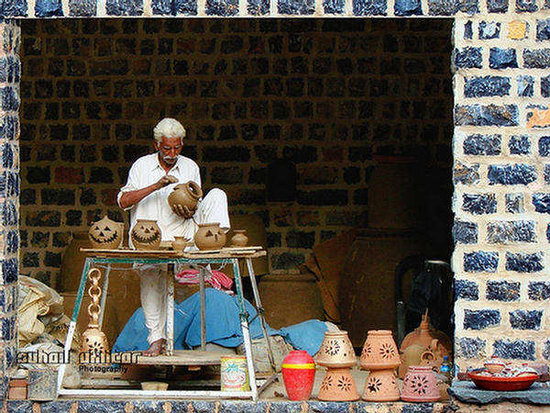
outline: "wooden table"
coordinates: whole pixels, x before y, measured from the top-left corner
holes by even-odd
[[[82,249],[87,255],[83,269],[75,304],[64,348],[65,360],[69,360],[69,353],[75,332],[77,320],[85,290],[89,269],[103,267],[104,271],[99,322],[101,328],[105,306],[110,272],[117,269],[116,264],[166,264],[172,268],[178,264],[190,264],[199,267],[199,277],[201,312],[201,351],[196,350],[174,353],[174,280],[173,271],[168,271],[167,282],[167,318],[166,323],[167,343],[166,354],[156,357],[136,357],[134,364],[163,365],[206,365],[219,364],[219,354],[205,351],[206,339],[205,300],[205,279],[211,264],[233,265],[236,293],[250,384],[250,391],[230,392],[199,390],[195,391],[169,390],[163,391],[119,389],[65,389],[62,385],[66,365],[62,364],[59,370],[58,381],[58,395],[67,396],[115,396],[144,397],[148,396],[176,398],[201,397],[248,398],[256,400],[260,392],[276,378],[274,360],[269,340],[261,302],[252,264],[252,259],[265,256],[266,252],[259,247],[247,247],[243,248],[226,248],[216,251],[199,251],[189,252],[166,250],[157,250],[153,251],[122,249],[111,250],[95,249]],[[240,268],[240,261],[245,261],[251,282],[255,304],[267,347],[273,374],[259,387],[254,368],[248,317],[245,306]]]

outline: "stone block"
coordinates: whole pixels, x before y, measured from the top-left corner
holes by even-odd
[[[493,135],[488,135],[474,134],[466,137],[463,144],[463,150],[465,155],[499,155],[501,152],[501,135],[497,134]]]
[[[465,23],[464,28],[464,39],[469,40],[473,39],[473,27],[472,29],[473,22],[471,21],[469,21]]]
[[[531,311],[525,310],[517,310],[509,313],[511,327],[515,329],[524,330],[540,330],[543,311],[539,311],[535,310]]]
[[[525,242],[529,243],[536,242],[536,236],[535,223],[532,221],[496,221],[487,223],[487,241],[491,244],[505,244]]]
[[[543,41],[550,40],[550,19],[546,19],[542,20],[537,20],[537,32],[536,39],[539,41]]]
[[[356,16],[379,15],[387,15],[387,0],[353,0],[353,14]]]
[[[488,194],[464,194],[463,197],[462,210],[470,213],[476,215],[480,215],[496,213],[497,209],[497,202],[495,194],[490,193]]]
[[[523,21],[517,20],[512,20],[508,25],[508,38],[514,40],[520,40],[524,39],[527,35],[528,27],[529,27],[528,23]]]
[[[541,80],[541,95],[543,98],[547,98],[550,97],[550,76],[546,76],[548,77],[542,77]]]
[[[533,68],[544,69],[550,67],[550,48],[546,48],[544,49],[524,49],[523,53],[524,67],[527,68]]]
[[[394,11],[396,16],[405,16],[418,15],[422,15],[422,4],[420,0],[395,0]]]
[[[469,330],[482,330],[487,328],[496,326],[500,325],[501,321],[501,316],[500,311],[496,310],[470,310],[466,309],[464,313],[464,329]]]
[[[529,299],[537,301],[547,300],[550,299],[550,282],[545,282],[542,281],[538,282],[530,282],[528,288],[528,293]]]
[[[323,0],[323,7],[325,14],[342,14],[344,11],[344,1],[342,0]]]
[[[539,9],[536,3],[536,0],[516,0],[516,12],[520,13],[527,12],[535,12]]]
[[[550,165],[545,165],[544,170],[544,179],[545,183],[549,184],[550,182]]]
[[[465,79],[464,96],[468,98],[475,97],[498,96],[508,96],[511,86],[509,77],[491,76],[479,77],[475,77],[470,77]]]
[[[5,259],[1,261],[1,266],[2,272],[1,277],[1,285],[8,285],[18,281],[19,262],[17,258],[8,258],[10,259]]]
[[[16,17],[23,17],[27,16],[28,6],[27,0],[13,0],[9,1],[5,1],[0,4],[0,14],[3,18]],[[6,48],[4,45],[4,50],[9,50],[12,48]],[[6,41],[6,39],[3,40]]]
[[[113,16],[141,16],[143,13],[143,0],[106,0],[106,11],[108,15]]]
[[[515,155],[527,155],[530,153],[531,145],[530,140],[528,135],[512,135],[508,143],[510,154]]]
[[[97,14],[97,0],[69,0],[69,15],[77,17],[91,17]]]
[[[541,213],[546,213],[546,214],[550,213],[550,194],[544,193],[535,193],[532,197],[532,203],[535,207],[535,211]]]
[[[37,0],[35,6],[35,17],[46,17],[63,16],[62,4],[61,0]]]
[[[266,15],[269,14],[270,6],[270,0],[248,0],[247,9],[249,14],[256,16]]]
[[[529,105],[527,108],[527,113],[526,117],[527,121],[527,128],[545,128],[550,127],[550,108],[543,106],[538,106]]]
[[[511,48],[507,49],[495,48],[490,49],[489,63],[489,67],[493,69],[497,69],[516,68],[518,67],[517,61],[516,50]]]
[[[453,169],[453,180],[455,184],[460,183],[467,185],[470,185],[478,183],[480,179],[479,170],[479,164],[473,164],[467,165],[457,161]]]
[[[43,205],[75,205],[75,192],[73,189],[65,188],[57,188],[59,189],[51,188],[45,188],[41,190],[41,197]]]
[[[543,136],[538,140],[539,155],[545,157],[550,156],[550,136]]]
[[[457,11],[460,11],[467,14],[472,15],[478,13],[479,13],[479,7],[478,0],[458,0],[457,5]]]
[[[478,227],[476,223],[457,220],[455,220],[453,227],[453,238],[455,243],[468,244],[476,244],[478,241]]]
[[[457,356],[460,357],[473,359],[478,358],[484,357],[485,353],[486,341],[479,338],[459,338],[458,341]]]
[[[543,260],[543,255],[541,252],[537,253],[515,253],[507,252],[506,255],[506,267],[505,265],[507,271],[513,271],[521,273],[533,273],[542,271],[544,269]]]
[[[455,125],[460,126],[518,126],[518,109],[516,105],[493,105],[495,104],[485,105],[475,104],[473,105],[457,105],[455,108]]]
[[[311,231],[298,231],[292,230],[287,233],[285,238],[287,247],[294,248],[312,248],[315,243],[315,232]]]
[[[277,6],[279,14],[288,15],[312,15],[315,10],[315,5],[313,0],[279,0]]]
[[[508,0],[487,0],[487,8],[489,13],[506,13],[508,10]]]
[[[454,63],[457,68],[482,68],[482,58],[481,47],[466,47],[462,49],[455,49],[454,54]]]
[[[488,281],[486,285],[486,298],[491,301],[499,301],[508,302],[515,301],[519,300],[520,294],[520,282],[494,281]]]
[[[300,265],[304,263],[305,259],[303,254],[299,253],[295,253],[285,252],[286,253],[277,254],[275,253],[271,254],[271,264],[272,268],[278,270],[282,270],[297,269]]]
[[[478,34],[480,40],[495,39],[500,37],[501,23],[493,22],[481,21],[479,24],[479,30]]]
[[[455,297],[459,299],[463,299],[471,301],[477,301],[479,297],[479,288],[477,283],[472,281],[464,280],[455,280],[454,287],[455,293]]]
[[[514,164],[512,165],[490,165],[489,167],[488,176],[490,185],[500,184],[503,185],[527,185],[537,179],[537,175],[535,167],[531,165],[521,164]]]
[[[544,347],[542,355],[546,360],[550,360],[550,340],[546,340],[545,344],[544,342]]]
[[[521,213],[525,212],[524,199],[523,194],[512,193],[510,194],[505,194],[505,202],[506,212],[511,213]]]
[[[464,254],[464,270],[467,272],[472,272],[476,273],[483,272],[495,273],[497,269],[498,265],[499,257],[498,252],[478,251],[477,252],[467,253]]]
[[[300,205],[315,205],[319,206],[324,205],[348,205],[348,190],[328,189],[324,190],[302,191],[297,191],[297,200]]]
[[[506,359],[529,360],[535,360],[535,342],[528,340],[512,340],[498,339],[493,344],[493,355],[497,357]]]

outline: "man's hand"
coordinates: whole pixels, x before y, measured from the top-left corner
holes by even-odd
[[[173,176],[170,175],[166,175],[162,177],[155,185],[156,190],[158,190],[172,183],[176,183],[179,182],[178,179]]]
[[[172,205],[172,211],[177,215],[183,218],[188,219],[192,217],[196,211],[196,209],[189,209],[187,206],[179,204],[176,204]]]

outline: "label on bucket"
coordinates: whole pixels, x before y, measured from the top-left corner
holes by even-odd
[[[250,389],[247,367],[246,358],[243,356],[221,356],[221,391],[249,391]]]

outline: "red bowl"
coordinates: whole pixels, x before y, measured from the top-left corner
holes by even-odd
[[[496,377],[480,375],[469,371],[468,376],[475,384],[478,388],[486,390],[507,391],[525,390],[531,386],[539,377],[537,374],[532,374],[516,377]]]

